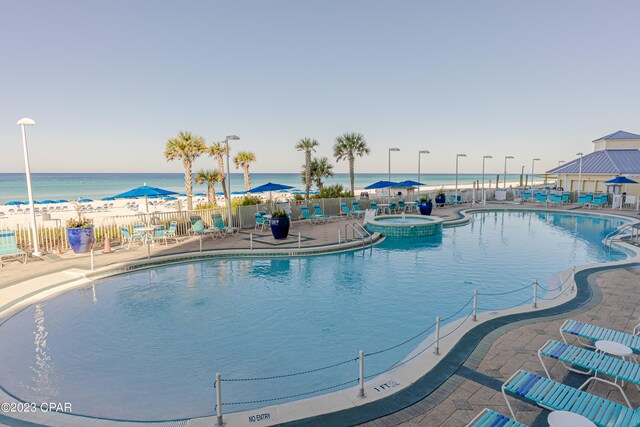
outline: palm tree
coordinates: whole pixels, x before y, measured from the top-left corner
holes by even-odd
[[[295,147],[297,151],[305,151],[305,177],[302,183],[305,183],[306,187],[305,197],[307,202],[309,201],[309,194],[311,182],[311,154],[319,144],[317,140],[309,138],[304,138],[299,140]]]
[[[338,162],[346,159],[349,163],[350,185],[352,195],[355,195],[354,182],[354,166],[355,156],[363,156],[370,153],[363,135],[358,133],[346,133],[341,136],[337,137],[333,147],[336,160]]]
[[[310,165],[310,179],[315,181],[318,190],[322,190],[324,186],[322,179],[332,177],[334,176],[333,167],[328,161],[328,157],[322,157],[318,158],[313,158]],[[302,174],[302,182],[306,184],[308,182],[306,179],[306,170],[304,164],[301,174]]]
[[[215,187],[215,182],[222,182],[224,178],[224,175],[216,169],[212,170],[201,170],[196,173],[195,178],[195,182],[199,184],[207,183],[207,194],[209,202],[212,206],[217,206]]]
[[[238,170],[242,166],[244,173],[244,178],[245,190],[248,192],[251,188],[249,171],[249,167],[251,163],[256,161],[256,157],[254,153],[247,151],[239,151],[233,160]]]
[[[222,181],[221,181],[226,202],[229,203],[229,195],[227,189],[224,164],[223,157],[227,152],[226,144],[222,142],[215,142],[209,147],[207,151],[210,156],[214,156],[216,159],[218,167],[218,171],[222,174]],[[229,151],[232,149],[229,147]]]
[[[182,159],[183,164],[185,171],[185,184],[187,196],[187,202],[188,210],[192,211],[192,165],[194,160],[206,151],[205,139],[200,136],[194,135],[190,132],[180,131],[177,137],[169,139],[166,144],[164,155],[168,161]]]

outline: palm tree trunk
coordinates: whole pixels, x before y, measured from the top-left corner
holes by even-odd
[[[212,206],[217,206],[217,203],[215,191],[215,186],[214,182],[209,182],[208,185],[208,197],[209,201]]]
[[[305,154],[306,161],[305,168],[305,175],[306,193],[305,198],[306,196],[306,201],[308,204],[309,200],[309,196],[311,181],[311,172],[310,168],[311,158],[311,151],[307,150]]]
[[[251,187],[249,171],[249,166],[248,162],[243,164],[244,176],[245,189],[247,192],[248,195]]]
[[[323,184],[321,180],[321,177],[317,177],[316,180],[316,186],[317,186],[319,191],[322,191],[323,187]]]
[[[348,158],[349,164],[350,184],[351,192],[353,197],[355,197],[354,180],[355,177],[354,172],[354,157],[351,153]]]
[[[187,196],[187,208],[189,212],[193,209],[192,200],[192,163],[188,158],[183,159],[183,164],[185,171],[185,175],[184,177],[185,181],[185,185]]]
[[[223,177],[221,181],[221,183],[223,187],[223,191],[225,199],[228,204],[229,200],[229,195],[227,190],[226,179],[224,164],[223,158],[222,155],[217,155],[216,157],[218,165],[218,168],[221,173]]]

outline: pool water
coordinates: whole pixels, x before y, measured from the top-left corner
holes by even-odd
[[[72,290],[24,309],[0,325],[0,387],[26,401],[71,402],[74,413],[122,420],[163,420],[213,415],[215,401],[214,374],[219,371],[225,380],[286,375],[347,361],[340,365],[316,372],[266,380],[223,382],[224,412],[229,412],[313,396],[356,384],[358,349],[370,353],[391,347],[417,334],[433,323],[434,316],[449,317],[468,301],[476,288],[481,293],[497,293],[521,288],[536,279],[545,287],[554,273],[578,265],[624,259],[624,253],[602,248],[601,239],[623,223],[621,219],[580,215],[519,212],[491,212],[475,214],[470,225],[445,229],[442,235],[412,239],[391,238],[370,250],[302,258],[240,259],[189,263],[133,272],[97,281],[93,286]],[[425,338],[424,334],[389,351],[366,357],[366,375],[383,371],[404,358]],[[531,298],[532,287],[519,292],[479,300],[479,306],[488,311],[515,305]],[[466,309],[453,318],[469,315]]]

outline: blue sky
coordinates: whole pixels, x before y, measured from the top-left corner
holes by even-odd
[[[28,116],[38,123],[28,130],[32,172],[182,172],[181,162],[167,163],[161,154],[166,140],[184,129],[201,135],[210,143],[232,133],[242,137],[231,149],[253,151],[257,157],[253,172],[298,172],[305,157],[293,149],[297,140],[306,136],[320,140],[318,154],[331,157],[335,137],[350,130],[364,133],[372,154],[356,162],[357,172],[386,172],[389,146],[402,149],[392,155],[392,172],[415,172],[418,149],[432,152],[422,158],[423,173],[455,171],[455,153],[468,154],[460,163],[460,172],[480,172],[483,154],[495,156],[487,165],[488,172],[501,172],[506,154],[515,156],[509,168],[530,170],[532,157],[542,157],[535,170],[550,169],[560,160],[572,160],[578,151],[591,152],[592,140],[620,129],[640,134],[640,57],[638,53],[640,3],[636,1],[343,1],[180,1],[4,1],[0,21],[0,100],[0,172],[24,171],[18,118]],[[214,166],[210,158],[198,159],[196,168]],[[340,161],[334,171],[347,173],[347,165]]]

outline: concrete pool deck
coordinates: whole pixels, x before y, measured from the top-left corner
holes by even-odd
[[[525,360],[521,354],[528,354],[527,346],[516,347],[512,355],[510,347],[495,350],[496,354],[490,357],[495,346],[507,346],[514,343],[509,340],[497,339],[482,361],[489,358],[494,365],[502,360],[507,367],[504,372],[505,378],[495,376],[494,370],[501,372],[500,368],[482,370],[482,362],[475,369],[469,360],[477,360],[479,355],[475,354],[443,384],[421,401],[390,416],[380,418],[368,424],[373,425],[442,425],[462,425],[461,419],[468,415],[470,420],[480,410],[474,411],[479,404],[505,412],[501,406],[491,406],[492,401],[498,405],[498,397],[492,388],[496,383],[489,378],[504,380],[518,368],[506,372],[513,364],[513,360],[523,359],[522,364],[539,364],[534,352],[550,337],[557,338],[557,334],[547,334],[542,341],[533,351],[534,356]],[[207,238],[203,241],[203,251],[221,251],[226,249],[249,250],[249,233],[254,233],[253,246],[255,250],[286,251],[298,247],[297,232],[301,233],[300,247],[321,247],[337,243],[339,228],[344,233],[344,225],[347,221],[339,219],[326,224],[314,225],[306,223],[295,223],[291,230],[293,237],[283,242],[275,242],[268,231],[243,230],[240,236],[214,240]],[[18,283],[50,274],[66,275],[63,271],[75,269],[89,270],[90,257],[86,255],[75,255],[68,253],[59,257],[50,255],[39,261],[31,260],[26,266],[16,262],[8,263],[1,271],[0,290],[7,290]],[[116,263],[132,261],[147,261],[147,248],[138,246],[129,251],[121,250],[105,255],[96,250],[94,261],[96,269]],[[152,257],[199,251],[199,242],[198,238],[189,238],[175,244],[150,248]],[[467,205],[433,210],[434,214],[448,221],[459,219],[458,210],[471,207]],[[486,209],[527,209],[529,205],[488,204]],[[590,213],[623,215],[628,212],[605,209],[592,210],[578,209]],[[531,424],[526,417],[538,413],[527,408],[521,421]],[[623,274],[628,269],[609,270],[605,274],[610,275]],[[604,315],[598,323],[605,325],[610,324]],[[474,389],[471,395],[463,398],[466,389]],[[541,371],[541,366],[529,366],[532,371]],[[638,401],[638,396],[628,393],[632,401]],[[618,329],[625,329],[612,322],[611,326]],[[451,404],[455,410],[448,414]],[[484,400],[480,397],[486,395],[491,398]],[[638,314],[632,310],[627,316]],[[512,333],[509,328],[501,333]],[[488,344],[483,339],[482,349]],[[525,408],[519,402],[516,408]],[[539,210],[540,206],[532,205],[534,209]],[[0,297],[0,307],[5,304]],[[573,207],[569,207],[553,210],[565,210]],[[475,382],[470,377],[480,382]]]

